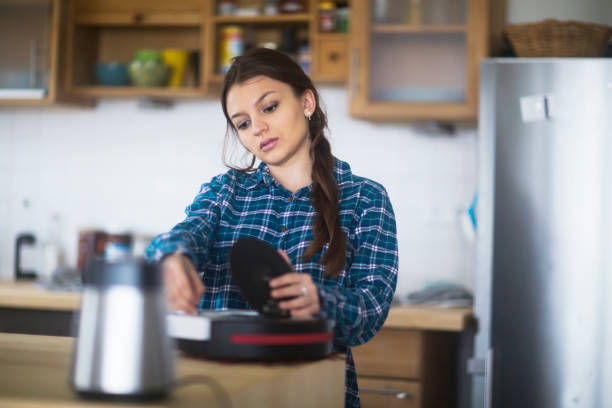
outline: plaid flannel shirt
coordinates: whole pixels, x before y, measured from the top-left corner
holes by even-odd
[[[193,203],[186,208],[187,217],[170,231],[157,236],[145,252],[149,259],[160,261],[164,255],[180,250],[189,256],[200,273],[206,290],[199,304],[198,309],[246,309],[250,307],[242,297],[238,287],[233,283],[229,269],[228,253],[234,242],[241,236],[257,237],[286,252],[297,273],[309,273],[318,289],[322,304],[322,314],[335,321],[334,338],[334,351],[346,353],[346,407],[360,406],[355,369],[350,347],[363,344],[376,334],[386,319],[396,286],[398,263],[398,256],[395,217],[386,190],[380,184],[352,174],[350,165],[335,158],[335,174],[341,194],[339,210],[341,226],[351,245],[347,245],[345,267],[338,277],[323,277],[324,266],[317,263],[328,246],[305,263],[301,257],[313,238],[312,223],[316,213],[310,202],[311,185],[293,193],[281,186],[270,174],[268,167],[263,162],[254,173],[245,173],[232,170],[213,178],[210,183],[203,184]]]

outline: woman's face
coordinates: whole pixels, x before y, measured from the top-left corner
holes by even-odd
[[[282,82],[263,76],[257,76],[242,83],[233,85],[227,95],[227,111],[243,145],[259,159],[269,165],[278,166],[298,160],[309,160],[310,141],[307,115],[314,113],[315,103],[314,94],[308,90],[300,97],[296,97],[290,86]]]

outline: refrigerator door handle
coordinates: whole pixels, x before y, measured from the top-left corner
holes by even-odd
[[[483,359],[472,358],[467,361],[467,372],[472,375],[483,376],[484,378],[484,408],[492,408],[492,397],[493,375],[493,350],[492,348],[487,351],[487,357]]]

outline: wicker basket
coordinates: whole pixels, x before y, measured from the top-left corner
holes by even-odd
[[[509,24],[504,27],[504,31],[508,37],[518,57],[601,57],[605,55],[612,30],[610,26],[569,21],[546,20],[538,23],[522,24]]]

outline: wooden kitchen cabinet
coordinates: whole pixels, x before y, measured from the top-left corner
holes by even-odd
[[[352,27],[349,43],[350,72],[349,85],[349,109],[352,116],[373,120],[431,120],[450,121],[473,120],[477,118],[479,65],[480,59],[488,55],[488,32],[489,0],[365,0],[352,3]]]
[[[176,0],[171,2],[164,0],[72,0],[69,17],[67,51],[66,89],[70,94],[94,97],[129,97],[142,96],[169,99],[203,97],[215,91],[209,92],[209,85],[219,85],[224,77],[220,69],[220,46],[224,26],[237,26],[243,29],[243,41],[246,48],[272,42],[281,45],[288,35],[293,42],[296,52],[301,44],[308,45],[310,64],[310,73],[314,81],[339,82],[345,81],[347,61],[346,42],[347,34],[335,34],[331,42],[328,34],[318,36],[318,0],[303,0],[304,10],[298,13],[250,16],[218,15],[219,0]],[[128,63],[132,60],[134,52],[141,48],[180,48],[199,55],[199,62],[189,81],[180,88],[123,86],[119,87],[100,86],[96,84],[95,67],[97,62],[115,62]],[[265,0],[241,0],[234,3],[239,7],[257,5],[262,11]]]
[[[395,307],[390,310],[389,316],[382,329],[367,344],[352,348],[357,374],[362,408],[385,408],[398,407],[411,408],[452,407],[457,405],[457,366],[458,362],[459,334],[471,324],[472,314],[471,309],[444,309],[428,307]]]
[[[206,0],[183,0],[177,1],[155,0],[73,0],[69,18],[66,79],[67,91],[72,94],[99,97],[109,96],[122,97],[147,96],[161,98],[179,98],[202,97],[206,92],[206,80],[202,60],[206,59],[208,54],[204,45],[206,36]],[[142,48],[152,48],[160,50],[168,48],[182,49],[190,53],[191,57],[201,61],[197,64],[188,64],[186,71],[186,80],[180,88],[123,86],[119,87],[100,86],[96,83],[95,67],[98,62],[112,62],[129,63],[133,58],[134,52]]]
[[[62,100],[62,79],[59,74],[62,68],[62,50],[60,46],[64,33],[65,24],[66,0],[0,0],[0,71],[0,106],[15,105],[48,105]]]
[[[281,50],[288,53],[302,65],[314,82],[321,83],[344,83],[347,78],[348,59],[346,54],[348,33],[323,33],[319,31],[319,0],[302,0],[303,10],[297,13],[280,13],[276,15],[241,16],[229,15],[217,15],[217,8],[219,0],[210,2],[209,9],[211,28],[208,45],[213,58],[209,59],[206,69],[208,77],[212,83],[221,83],[223,78],[220,61],[220,45],[223,35],[223,28],[229,26],[236,26],[242,29],[245,49],[256,46],[265,46],[265,44],[274,44]],[[264,10],[265,0],[235,0],[237,7],[257,5]],[[349,1],[335,1],[338,6],[347,6]],[[300,55],[300,47],[304,47],[308,51],[306,56]],[[306,59],[307,63],[301,62],[302,58]]]

